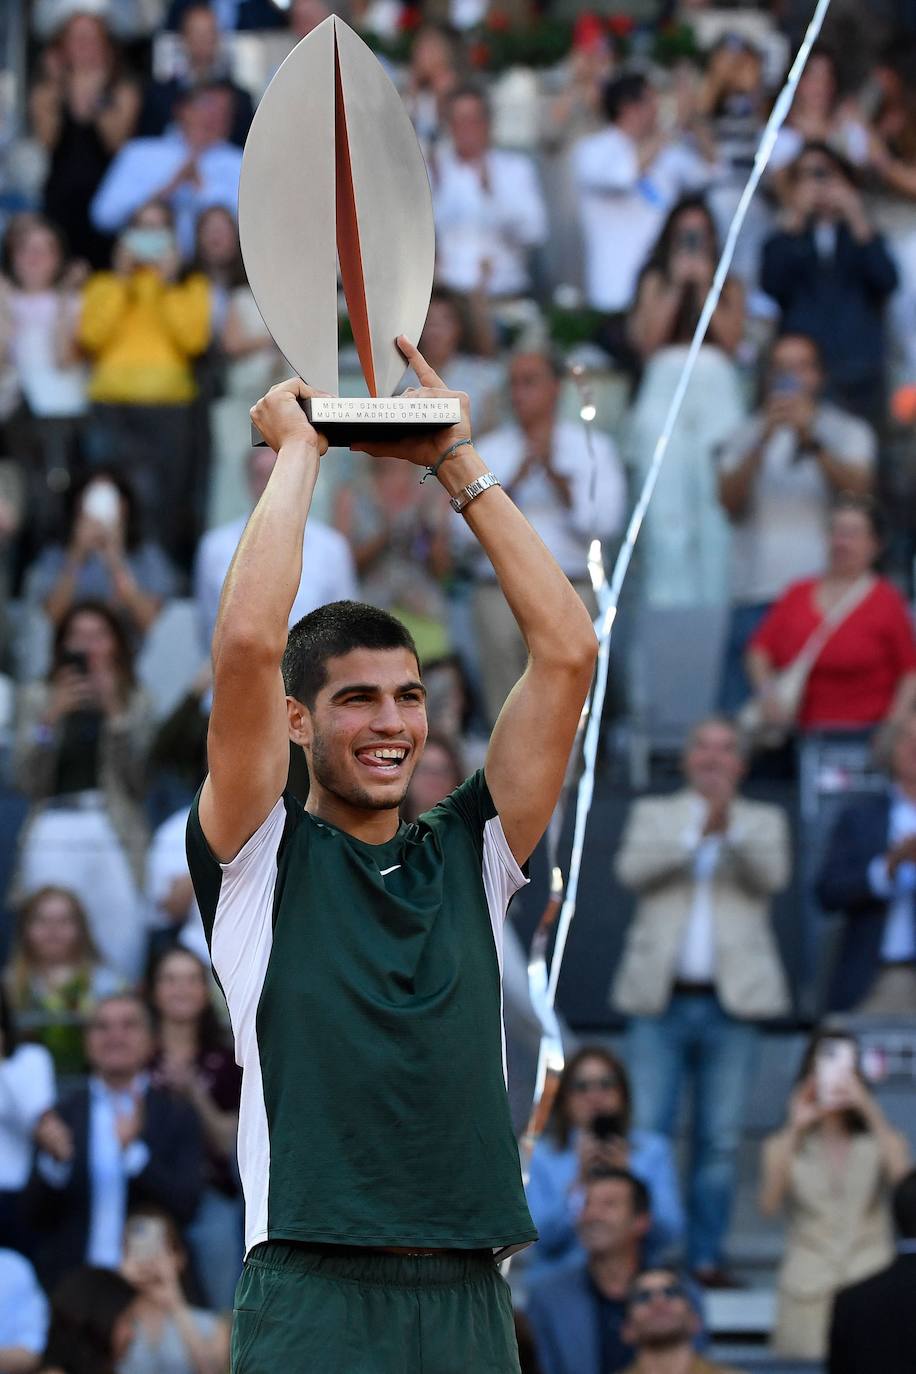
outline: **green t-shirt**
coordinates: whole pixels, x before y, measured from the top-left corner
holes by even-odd
[[[215,970],[227,1000],[243,1079],[238,1149],[246,1207],[246,1250],[268,1239],[374,1246],[393,1245],[511,1250],[537,1238],[524,1195],[506,1095],[501,979],[503,922],[510,898],[526,880],[511,852],[481,771],[386,844],[372,846],[313,816],[286,793],[232,863],[218,864],[205,842],[195,801],[188,824],[188,859]]]

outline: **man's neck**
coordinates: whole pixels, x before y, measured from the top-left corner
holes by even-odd
[[[619,1300],[626,1297],[634,1277],[638,1271],[638,1256],[634,1246],[621,1252],[591,1256],[588,1262],[589,1272],[595,1285],[604,1297]]]
[[[108,1074],[100,1073],[95,1074],[96,1079],[109,1091],[115,1093],[121,1093],[128,1092],[133,1086],[138,1076],[138,1072]]]
[[[642,1349],[635,1367],[637,1374],[689,1374],[694,1361],[694,1352],[688,1341],[674,1346],[658,1349]]]
[[[895,784],[898,792],[908,801],[916,805],[916,778],[904,780],[897,779]]]
[[[557,417],[553,411],[544,416],[520,425],[522,432],[529,447],[543,449],[546,453],[552,449],[553,437]]]
[[[378,810],[352,806],[341,798],[317,786],[312,786],[304,809],[317,819],[325,822],[366,843],[380,845],[392,840],[397,833],[400,823],[399,807]]]

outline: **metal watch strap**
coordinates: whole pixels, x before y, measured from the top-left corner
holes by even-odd
[[[477,497],[485,491],[493,487],[498,487],[502,484],[493,472],[487,472],[476,479],[455,496],[450,498],[450,503],[455,513],[460,513]]]

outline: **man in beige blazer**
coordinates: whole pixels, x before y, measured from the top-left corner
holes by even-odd
[[[683,762],[686,788],[670,796],[644,798],[633,805],[615,865],[619,881],[638,894],[638,904],[611,993],[612,1006],[629,1017],[627,1050],[638,1126],[674,1137],[681,1093],[689,1079],[693,1100],[687,1243],[687,1261],[698,1279],[709,1287],[729,1284],[722,1257],[734,1189],[735,1162],[757,1043],[756,1021],[786,1013],[791,1002],[770,922],[770,898],[787,884],[791,868],[787,819],[779,807],[743,800],[738,791],[746,766],[736,727],[723,717],[700,721],[690,735]]]

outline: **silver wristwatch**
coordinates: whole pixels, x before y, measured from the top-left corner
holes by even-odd
[[[456,496],[450,497],[450,503],[455,513],[460,513],[477,497],[489,488],[502,486],[500,482],[493,472],[487,472],[469,484]]]

